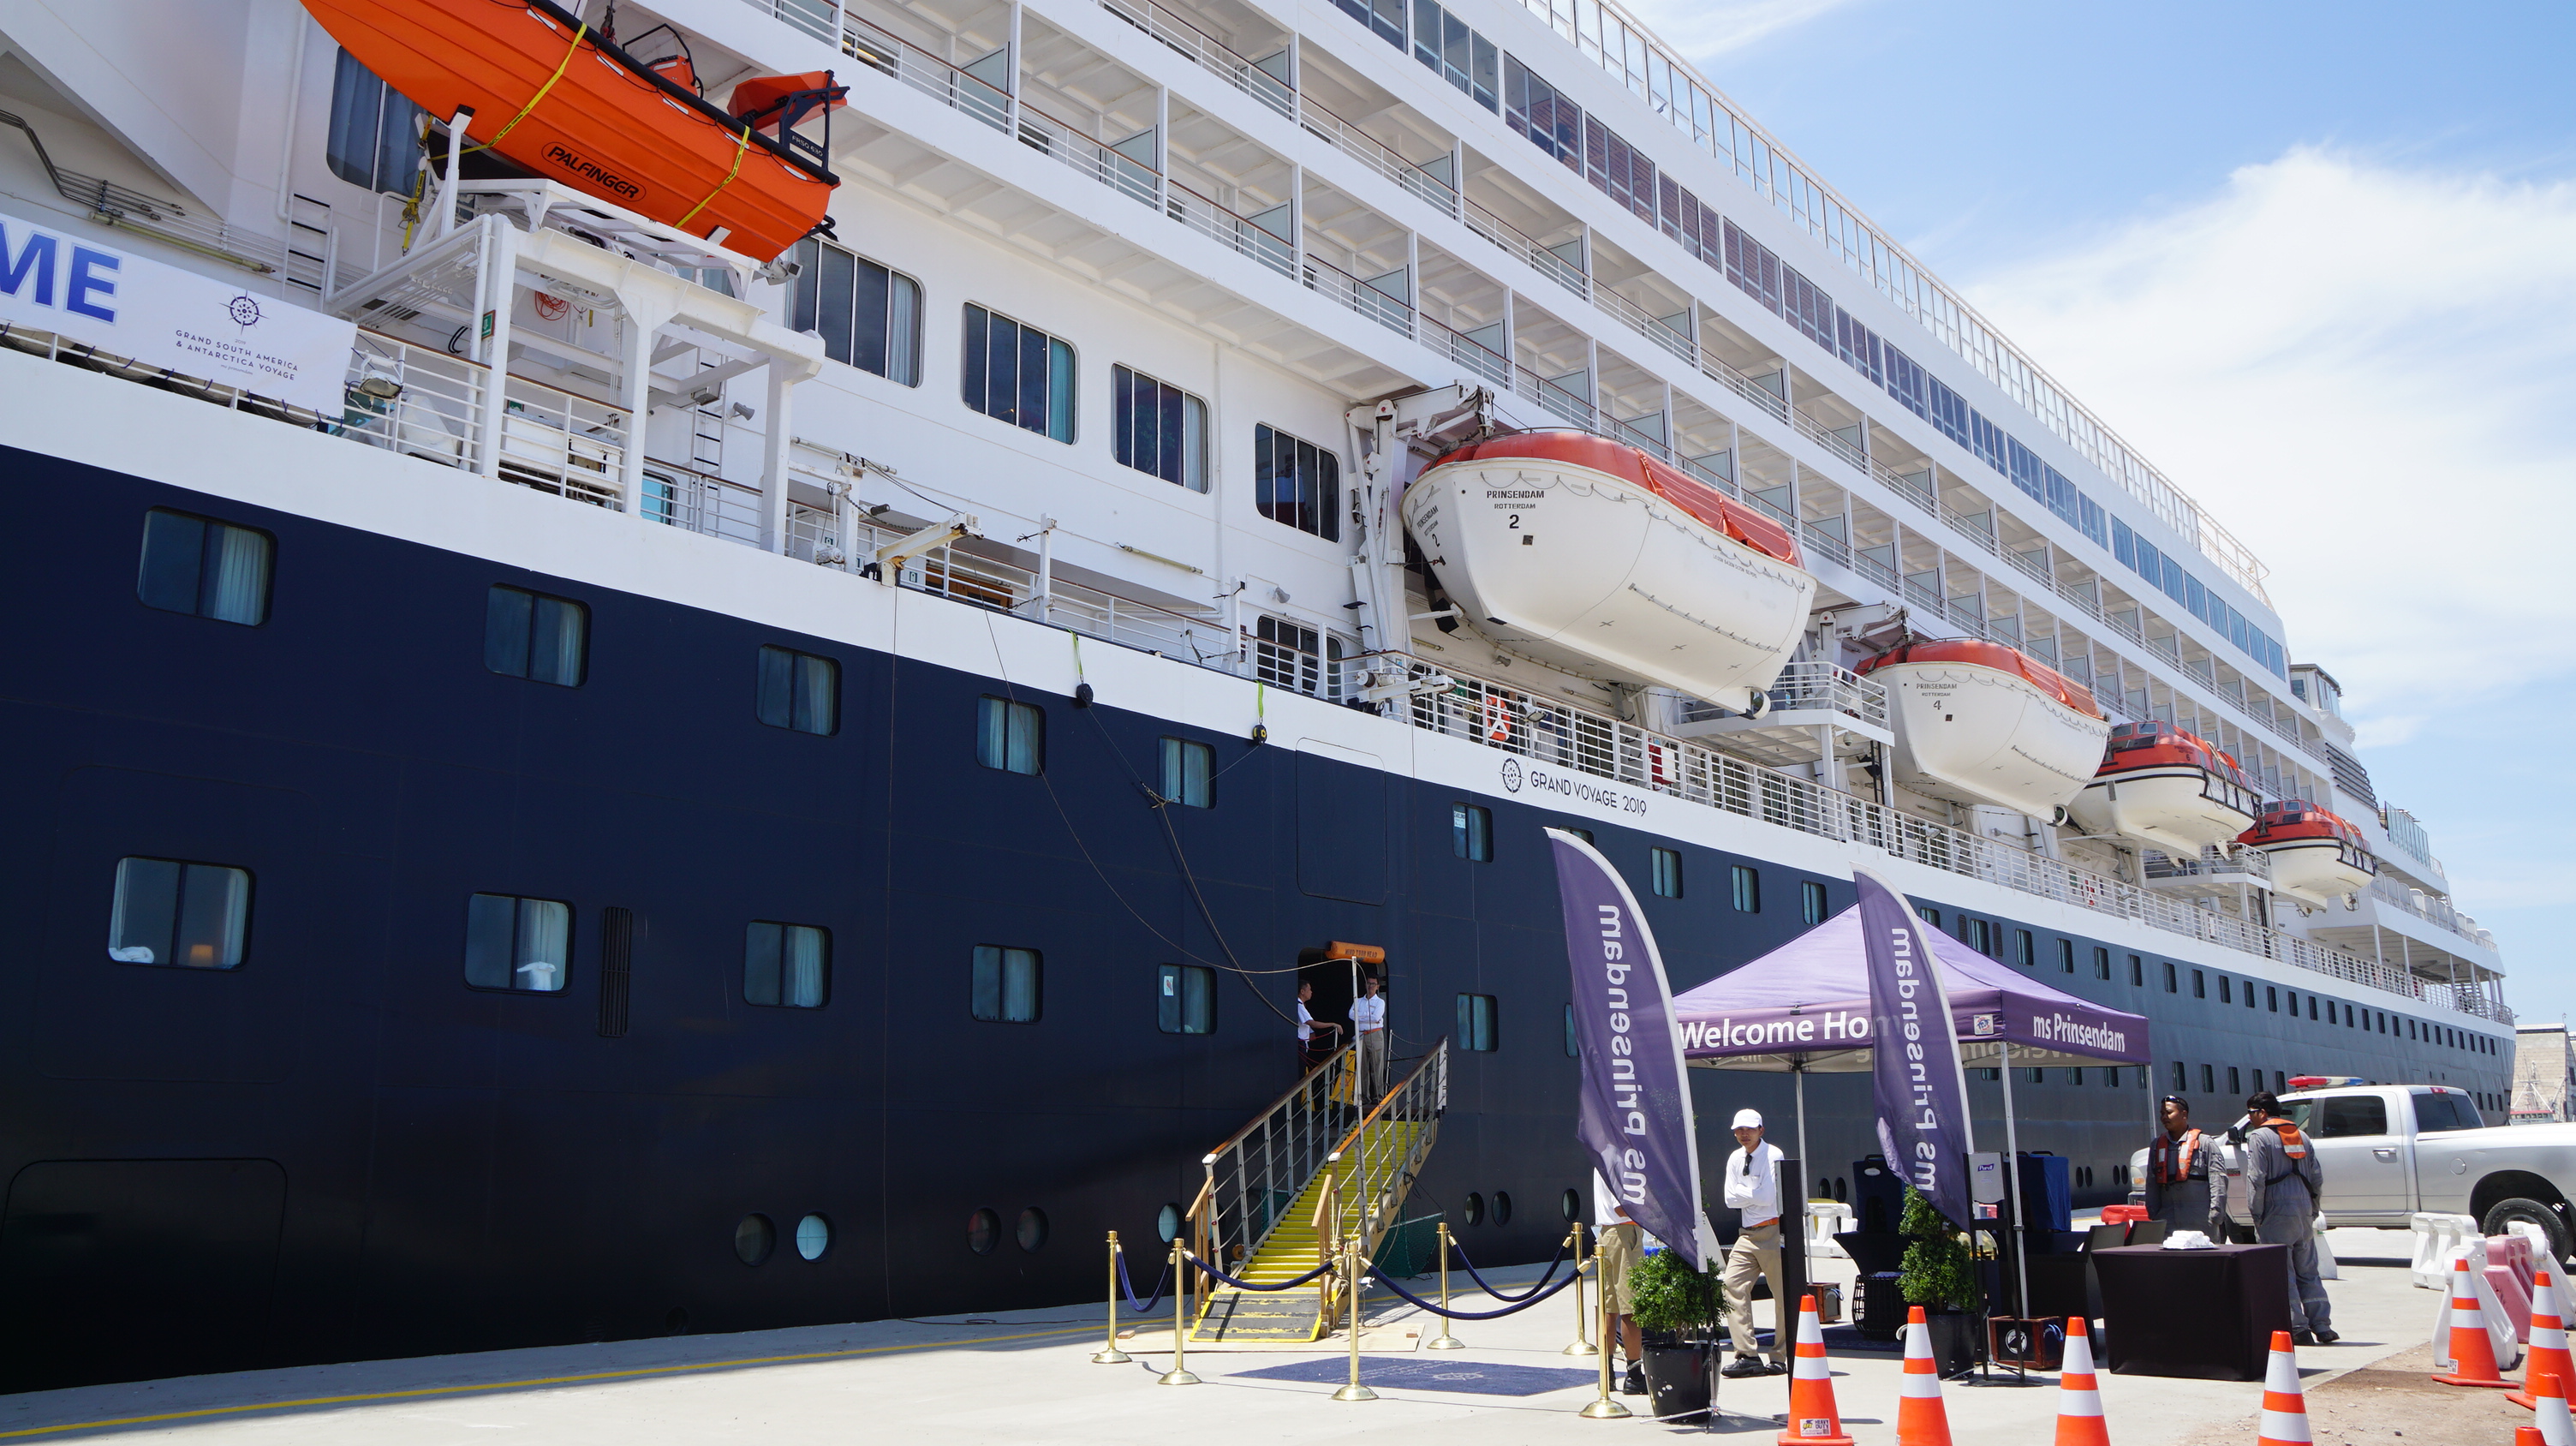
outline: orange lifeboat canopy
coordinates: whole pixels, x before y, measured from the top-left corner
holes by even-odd
[[[1432,466],[1464,461],[1499,461],[1517,459],[1581,467],[1609,475],[1642,488],[1670,502],[1706,526],[1755,551],[1792,566],[1803,565],[1798,544],[1787,526],[1670,466],[1639,448],[1571,429],[1512,433],[1473,443],[1442,456]]]
[[[2106,718],[2089,689],[2078,687],[2054,669],[2009,646],[1986,640],[1917,640],[1882,653],[1858,664],[1855,671],[1864,676],[1877,668],[1896,663],[1950,663],[1981,666],[2020,676],[2063,706],[2096,720]]]
[[[2249,790],[2253,787],[2235,759],[2202,738],[2169,722],[2152,720],[2113,727],[2097,777],[2108,777],[2137,769],[2188,765],[2205,769]]]
[[[2268,805],[2253,827],[2241,834],[2237,842],[2250,846],[2320,840],[2333,840],[2367,852],[2367,845],[2359,831],[2347,820],[2307,800],[2279,800]]]
[[[475,112],[465,140],[531,172],[762,262],[772,259],[825,222],[836,181],[819,146],[792,132],[794,118],[777,125],[728,114],[701,98],[687,57],[642,63],[550,0],[304,0],[305,6],[350,55],[402,95],[443,121],[466,107]],[[770,108],[794,98],[784,87],[755,93]]]

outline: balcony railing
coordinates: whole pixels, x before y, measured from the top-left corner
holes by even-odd
[[[1166,181],[1166,214],[1242,256],[1247,257],[1284,277],[1294,274],[1294,250],[1290,243],[1251,220],[1175,181]]]
[[[1501,354],[1463,334],[1427,316],[1421,316],[1422,341],[1438,353],[1482,379],[1507,390],[1511,387],[1512,366]]]
[[[933,99],[998,130],[1008,132],[1013,103],[1010,94],[867,21],[843,13],[838,29],[838,44],[843,53]],[[813,20],[817,12],[830,9],[819,0],[745,0],[757,9],[776,12],[788,23],[816,34],[803,20]],[[833,39],[828,33],[817,38]]]
[[[1556,282],[1577,297],[1589,299],[1591,291],[1590,280],[1583,270],[1515,228],[1488,208],[1470,198],[1462,198],[1461,218],[1469,230]]]
[[[1842,714],[1882,730],[1890,726],[1885,686],[1833,664],[1818,661],[1788,664],[1768,691],[1770,699],[1769,713],[1825,711]],[[1694,723],[1734,716],[1730,711],[1696,699],[1685,701],[1680,721]]]
[[[1155,0],[1099,0],[1105,10],[1155,38],[1281,116],[1293,120],[1297,112],[1297,95],[1288,85],[1207,34]]]
[[[1304,262],[1304,283],[1307,288],[1408,338],[1414,335],[1414,309],[1402,301],[1318,258],[1309,255]]]
[[[1019,107],[1018,134],[1021,143],[1131,200],[1150,207],[1159,204],[1162,179],[1155,170],[1084,134],[1080,130],[1024,103]]]

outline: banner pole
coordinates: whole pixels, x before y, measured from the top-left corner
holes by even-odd
[[[2005,1157],[2007,1190],[2012,1208],[2011,1218],[2017,1285],[2016,1304],[2018,1315],[2028,1318],[2028,1291],[2022,1198],[2019,1191],[2017,1133],[2012,1082],[2012,1047],[2008,1038],[2000,1041],[2005,1119],[2006,1150]]]
[[[1175,1386],[1201,1383],[1200,1379],[1186,1369],[1185,1357],[1186,1327],[1184,1319],[1183,1294],[1179,1287],[1185,1267],[1185,1249],[1182,1235],[1176,1234],[1172,1243],[1171,1265],[1174,1281],[1173,1368],[1159,1378],[1157,1384]]]
[[[1439,1335],[1423,1343],[1423,1350],[1454,1350],[1463,1348],[1464,1343],[1452,1334],[1451,1319],[1448,1314],[1451,1306],[1448,1259],[1451,1243],[1445,1216],[1438,1224],[1440,1259],[1441,1322]]]
[[[1612,1373],[1610,1343],[1615,1324],[1609,1310],[1609,1303],[1605,1290],[1600,1296],[1599,1319],[1603,1348],[1599,1351],[1598,1398],[1578,1413],[1584,1419],[1626,1419],[1633,1414],[1612,1396]]]
[[[1128,1363],[1133,1359],[1119,1349],[1117,1333],[1117,1310],[1119,1291],[1118,1266],[1121,1247],[1116,1230],[1107,1233],[1108,1261],[1108,1333],[1103,1349],[1089,1358],[1093,1363],[1110,1364]]]
[[[1331,1398],[1336,1401],[1363,1402],[1379,1399],[1376,1393],[1360,1381],[1360,1305],[1362,1260],[1359,1234],[1347,1236],[1345,1260],[1346,1264],[1345,1284],[1349,1301],[1349,1371],[1347,1384]]]

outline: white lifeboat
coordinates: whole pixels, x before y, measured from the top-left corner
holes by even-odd
[[[2260,796],[2234,759],[2199,737],[2170,723],[2150,721],[2113,727],[2101,768],[2069,808],[2074,819],[2088,834],[2125,836],[2152,843],[2180,857],[2198,857],[2205,846],[2228,844],[2255,822]]]
[[[1633,447],[1576,431],[1541,431],[1496,437],[1452,452],[1424,471],[1402,496],[1403,519],[1442,586],[1477,632],[1504,647],[1584,678],[1671,688],[1739,712],[1758,713],[1805,626],[1815,587],[1789,529]]]
[[[1912,641],[1861,663],[1857,670],[1888,687],[1895,723],[1897,780],[1917,793],[1953,802],[1996,805],[2055,823],[2096,773],[2111,726],[2090,694],[2045,665],[2006,645],[1976,640]]]
[[[2273,890],[2322,906],[2367,888],[2379,867],[2356,828],[2345,819],[2304,800],[2281,800],[2267,806],[2252,828],[2239,835],[2238,843],[2267,855]]]

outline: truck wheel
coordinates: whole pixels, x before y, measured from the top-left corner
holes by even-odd
[[[2570,1227],[2558,1209],[2533,1199],[2516,1197],[2502,1200],[2488,1210],[2481,1225],[2482,1233],[2491,1236],[2504,1235],[2512,1223],[2527,1222],[2538,1226],[2546,1235],[2553,1261],[2564,1263],[2570,1257]]]

